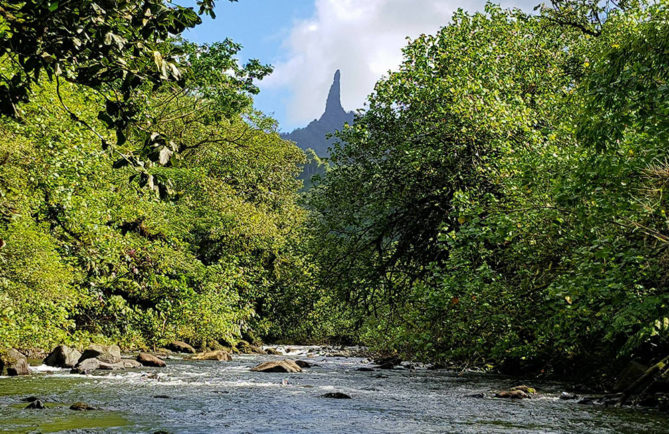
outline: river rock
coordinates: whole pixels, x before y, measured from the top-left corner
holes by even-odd
[[[340,392],[330,392],[320,396],[324,398],[337,399],[352,399],[350,395]]]
[[[167,348],[172,351],[180,353],[186,353],[195,354],[196,350],[190,345],[184,342],[180,341],[175,341],[170,344],[169,344]]]
[[[228,353],[222,350],[206,352],[199,354],[195,355],[192,359],[197,360],[203,360],[226,361],[232,361],[232,356]]]
[[[306,361],[300,360],[295,361],[295,362],[299,367],[304,368],[310,368],[316,365]]]
[[[521,391],[529,395],[534,394],[536,393],[536,389],[525,385],[518,385],[520,386],[515,386],[510,389],[510,391]]]
[[[346,350],[339,350],[341,351],[332,352],[327,354],[326,356],[328,357],[345,358],[352,357],[352,353],[350,351]]]
[[[101,363],[98,359],[94,358],[89,358],[91,359],[86,359],[77,364],[71,371],[71,373],[78,374],[89,374],[96,370],[100,368]]]
[[[26,409],[44,409],[46,408],[43,402],[39,400],[34,400],[36,401],[32,401],[29,405],[24,408]]]
[[[279,361],[274,361],[266,362],[262,363],[251,369],[251,371],[260,372],[276,372],[293,373],[302,372],[302,369],[292,360],[283,360]]]
[[[502,391],[495,393],[495,397],[501,398],[514,399],[526,399],[531,398],[529,394],[521,390],[509,390],[505,391]]]
[[[116,364],[121,362],[121,353],[120,348],[116,345],[106,346],[95,344],[88,347],[82,354],[78,361],[78,364],[88,359],[96,359],[103,363]]]
[[[447,367],[448,366],[443,363],[442,363],[439,362],[428,365],[427,368],[429,370],[437,370],[446,369]]]
[[[99,365],[98,369],[101,370],[108,370],[110,371],[121,370],[125,369],[125,364],[123,361],[116,363],[110,363],[100,362]]]
[[[578,396],[576,394],[568,392],[562,392],[559,398],[562,400],[573,400],[578,399]]]
[[[582,398],[576,403],[583,405],[600,405],[609,406],[618,405],[622,394],[618,393],[610,394],[587,396]]]
[[[123,359],[121,363],[122,364],[124,369],[134,369],[141,368],[143,365],[139,362],[137,360],[129,359]]]
[[[68,407],[72,410],[77,411],[86,411],[97,410],[97,408],[91,406],[86,403],[82,402],[77,402]]]
[[[355,370],[362,372],[373,372],[376,370],[370,367],[360,367]]]
[[[274,348],[268,348],[264,350],[266,351],[266,353],[270,355],[283,355],[281,352]]]
[[[166,363],[159,358],[153,355],[146,353],[140,353],[137,357],[137,362],[144,366],[151,367],[166,367]]]
[[[377,367],[381,369],[392,369],[395,367],[401,365],[402,361],[399,357],[395,356],[388,356],[390,357],[385,357],[374,359],[374,363],[378,365]]]
[[[246,341],[243,340],[238,343],[236,347],[240,353],[245,354],[263,354],[261,355],[267,354],[265,350],[258,346],[253,345]]]
[[[15,349],[8,349],[6,350],[0,350],[0,375],[15,376],[26,375],[30,375],[29,365],[25,356]]]
[[[78,362],[82,355],[79,351],[64,345],[60,345],[53,349],[51,353],[45,358],[43,363],[48,366],[63,368],[73,368]]]

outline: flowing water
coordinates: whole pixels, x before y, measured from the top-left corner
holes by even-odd
[[[669,432],[669,415],[652,411],[587,406],[557,399],[563,387],[558,384],[533,384],[540,392],[536,398],[521,401],[473,397],[469,395],[507,388],[519,381],[490,375],[421,369],[398,369],[367,372],[356,371],[366,362],[362,358],[317,356],[306,359],[306,347],[301,347],[296,357],[319,365],[296,374],[250,372],[250,368],[263,361],[284,358],[279,356],[236,355],[232,362],[168,360],[168,368],[150,368],[89,375],[73,375],[64,370],[50,370],[40,366],[38,375],[18,378],[0,377],[0,432],[17,432],[210,433],[345,432],[349,433],[512,432],[548,433],[552,432],[585,433],[608,432]],[[41,410],[27,410],[22,398],[38,396],[48,407]],[[100,409],[81,413],[70,409],[69,405],[81,401]],[[329,392],[342,392],[350,395],[353,399],[329,399],[321,396]]]

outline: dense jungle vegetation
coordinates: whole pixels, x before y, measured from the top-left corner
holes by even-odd
[[[509,371],[542,370],[559,374],[613,371],[634,357],[649,363],[669,354],[669,7],[665,2],[555,0],[531,14],[490,4],[480,13],[457,12],[439,32],[408,42],[401,67],[380,80],[353,125],[340,132],[326,172],[306,193],[297,177],[306,158],[296,146],[279,138],[276,122],[251,108],[256,83],[272,70],[256,60],[240,66],[234,58],[240,47],[230,40],[202,47],[179,38],[179,33],[201,22],[197,12],[157,0],[73,1],[26,0],[0,3],[0,345],[20,347],[113,340],[129,347],[159,345],[177,337],[202,346],[259,338],[271,341],[361,343],[416,359],[491,366]],[[202,1],[199,14],[213,14],[213,1]]]

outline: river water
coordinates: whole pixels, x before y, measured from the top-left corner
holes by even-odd
[[[327,357],[319,354],[306,359],[307,347],[301,347],[290,357],[309,361],[319,365],[295,374],[250,372],[250,368],[263,361],[283,359],[279,356],[239,355],[231,362],[168,360],[168,368],[149,368],[84,376],[40,366],[38,375],[16,378],[0,377],[0,432],[25,433],[31,432],[194,433],[278,433],[282,432],[413,433],[449,432],[459,433],[506,432],[551,433],[643,432],[648,433],[669,432],[669,415],[652,411],[588,406],[558,399],[563,386],[557,384],[531,383],[540,392],[533,399],[519,401],[467,396],[480,393],[492,396],[491,392],[516,385],[519,381],[492,375],[421,369],[397,369],[368,372],[356,371],[367,362],[355,357]],[[42,410],[27,410],[22,398],[37,396],[48,406]],[[80,400],[100,410],[84,412],[71,411],[68,406]],[[353,399],[329,399],[321,396],[330,392],[342,392],[350,395]]]

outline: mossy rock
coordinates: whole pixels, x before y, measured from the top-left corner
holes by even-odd
[[[16,350],[9,348],[11,349],[0,350],[0,375],[13,376],[28,375],[30,374],[29,365],[26,357]]]
[[[261,347],[254,345],[253,345],[246,341],[242,340],[243,341],[239,341],[236,347],[240,353],[245,354],[267,354]]]

